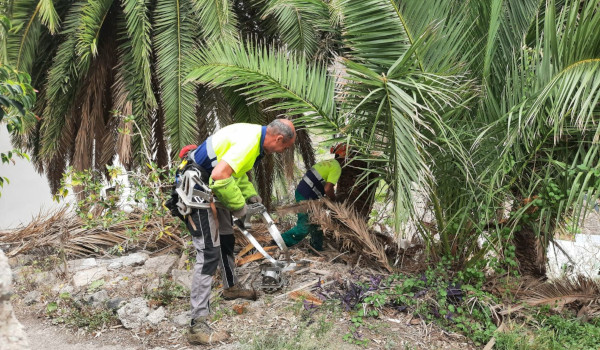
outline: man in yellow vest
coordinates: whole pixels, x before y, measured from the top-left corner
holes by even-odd
[[[346,158],[346,144],[339,144],[331,148],[331,153],[335,154],[333,159],[322,161],[316,164],[306,172],[296,189],[295,194],[296,203],[297,201],[318,199],[325,196],[334,201],[335,197],[334,187],[341,176],[342,168]],[[315,225],[309,223],[309,217],[307,213],[298,213],[297,225],[281,235],[288,248],[295,245],[310,234],[311,238],[310,245],[317,250],[322,250],[323,242],[323,232]]]
[[[211,344],[229,339],[228,332],[213,330],[209,325],[209,300],[211,292],[212,277],[218,266],[221,270],[223,285],[223,298],[228,300],[237,298],[256,299],[256,291],[240,288],[234,269],[235,265],[233,252],[235,241],[233,234],[232,215],[241,219],[246,213],[246,203],[263,202],[246,174],[265,153],[281,152],[293,146],[296,136],[294,127],[291,121],[283,119],[276,119],[267,126],[241,123],[230,125],[219,130],[189,154],[187,158],[206,171],[205,179],[213,193],[227,209],[217,209],[216,215],[209,209],[193,209],[191,213],[184,218],[192,237],[192,241],[197,251],[191,290],[191,322],[187,337],[190,344]]]

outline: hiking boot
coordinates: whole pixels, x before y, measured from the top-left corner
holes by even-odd
[[[240,288],[236,285],[226,289],[223,289],[223,298],[226,300],[231,300],[240,298],[245,299],[252,300],[256,300],[257,298],[257,294],[255,290],[245,289]]]
[[[230,338],[229,332],[224,331],[220,331],[214,330],[207,324],[208,316],[202,316],[192,320],[187,335],[187,339],[190,344],[195,345],[208,345],[217,343],[225,341]]]

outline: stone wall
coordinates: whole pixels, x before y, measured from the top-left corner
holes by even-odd
[[[29,349],[29,347],[25,331],[23,327],[14,316],[12,306],[10,302],[10,298],[12,294],[12,273],[7,259],[1,248],[0,250],[0,342],[2,350],[20,350]]]

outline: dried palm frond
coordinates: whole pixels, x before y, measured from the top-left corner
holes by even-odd
[[[600,283],[580,274],[575,277],[568,278],[544,282],[531,282],[520,294],[523,301],[530,305],[548,305],[557,308],[562,309],[565,305],[572,304],[579,306],[584,305],[588,316],[600,316]]]
[[[26,226],[7,232],[0,232],[0,243],[8,244],[10,248],[5,255],[10,257],[37,249],[42,248],[61,249],[67,256],[97,256],[102,255],[115,246],[120,246],[125,249],[137,248],[165,252],[183,248],[185,241],[180,236],[176,225],[171,226],[161,218],[154,219],[146,223],[143,229],[138,231],[135,235],[131,234],[133,228],[139,227],[142,217],[140,212],[131,212],[127,219],[112,225],[105,229],[99,228],[84,228],[84,224],[81,219],[69,211],[67,207],[63,207],[46,215],[40,214]]]
[[[332,234],[336,241],[341,242],[343,248],[363,254],[368,259],[376,263],[383,268],[392,273],[392,268],[389,262],[385,249],[385,245],[373,234],[369,231],[365,219],[360,217],[355,211],[351,209],[344,203],[335,203],[327,199],[323,199],[318,201],[306,201],[306,205],[312,222],[319,225],[326,234]]]

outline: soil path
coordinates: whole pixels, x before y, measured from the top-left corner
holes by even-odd
[[[129,344],[130,340],[119,336],[115,337],[108,337],[105,335],[99,338],[95,338],[85,335],[81,335],[72,332],[66,329],[48,324],[46,320],[27,315],[21,315],[17,314],[17,317],[24,327],[27,334],[31,350],[82,350],[86,349],[105,350],[137,350],[143,348]]]

